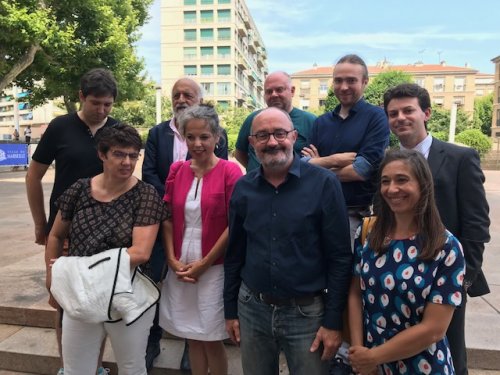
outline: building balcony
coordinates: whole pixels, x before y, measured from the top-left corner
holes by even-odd
[[[261,47],[261,43],[259,39],[257,37],[256,39],[255,37],[254,42],[257,48]]]
[[[247,30],[245,26],[242,22],[238,21],[237,24],[237,29],[239,36],[244,37],[248,36],[247,35]]]
[[[240,57],[237,62],[238,66],[241,70],[243,70],[247,69],[247,66],[243,58]]]
[[[244,23],[247,28],[251,28],[251,24],[250,20],[248,16],[243,16],[243,21]]]
[[[254,43],[251,41],[250,43],[249,41],[248,48],[249,52],[256,54],[257,52],[257,50]]]

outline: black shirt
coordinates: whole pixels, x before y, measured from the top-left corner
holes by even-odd
[[[80,178],[91,177],[103,172],[102,162],[98,157],[95,139],[87,125],[82,121],[76,113],[72,113],[58,117],[51,121],[40,141],[32,157],[32,159],[40,163],[48,165],[55,161],[55,177],[54,184],[50,199],[50,210],[47,228],[47,234],[50,232],[57,213],[55,202],[60,195],[70,186]],[[106,124],[97,131],[96,135],[105,127],[116,123],[115,119],[108,117]]]

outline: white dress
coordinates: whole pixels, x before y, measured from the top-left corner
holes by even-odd
[[[222,263],[212,266],[204,272],[195,284],[179,281],[174,271],[169,268],[166,278],[163,284],[161,293],[159,321],[161,327],[171,334],[179,337],[203,341],[216,341],[226,339],[228,336],[225,330],[225,324],[223,308],[223,294],[224,272]],[[185,215],[185,228],[182,245],[180,261],[187,264],[202,258],[201,243],[201,210],[200,201],[202,185],[202,179],[195,178],[186,199],[184,215]]]

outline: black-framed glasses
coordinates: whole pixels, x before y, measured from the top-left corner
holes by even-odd
[[[252,137],[255,137],[258,142],[263,143],[267,142],[269,139],[272,134],[273,136],[277,142],[283,142],[287,138],[288,134],[295,131],[295,128],[294,130],[290,130],[288,131],[283,129],[279,129],[272,132],[267,132],[261,131],[254,134],[251,134]]]
[[[135,161],[140,157],[140,153],[136,152],[134,152],[128,153],[116,150],[115,150],[111,152],[112,156],[116,158],[121,160],[125,160],[128,156],[130,159],[130,160]]]

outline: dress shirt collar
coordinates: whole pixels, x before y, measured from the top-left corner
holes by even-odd
[[[429,133],[423,140],[414,147],[410,149],[420,152],[427,160],[430,150],[430,148],[432,144],[432,137]],[[409,150],[406,148],[402,145],[400,145],[400,148],[404,150]]]

